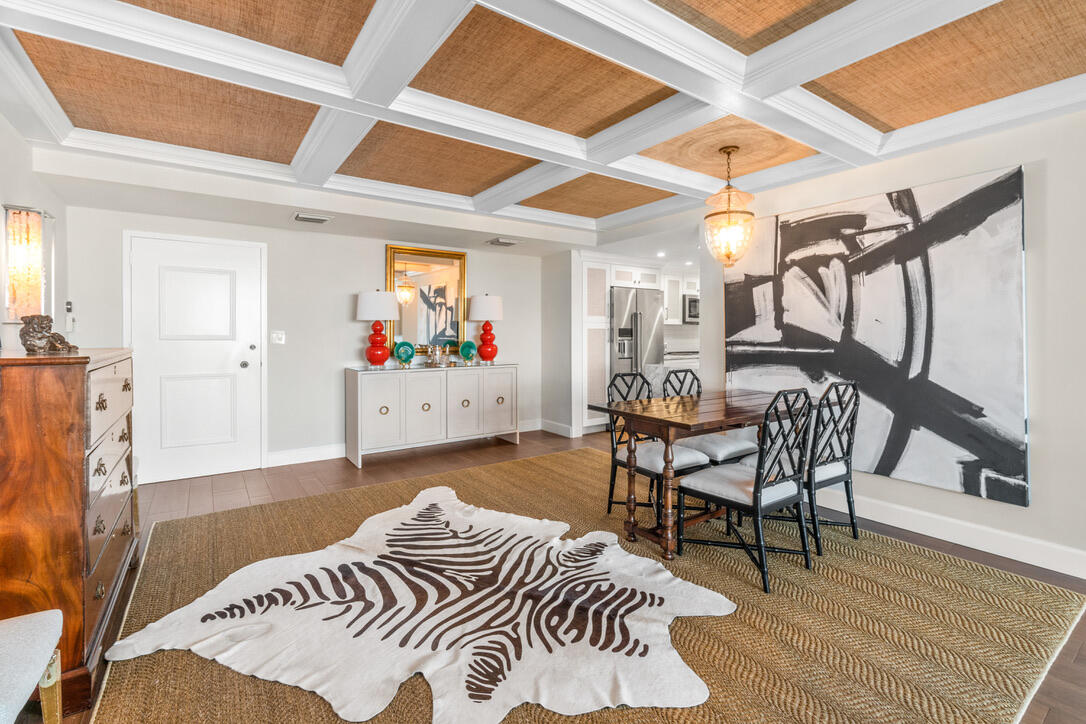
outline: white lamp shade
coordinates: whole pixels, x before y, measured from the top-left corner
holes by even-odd
[[[470,298],[470,310],[469,321],[498,321],[502,320],[502,298],[499,296],[487,295],[475,295]]]
[[[395,292],[369,291],[359,293],[356,314],[356,320],[361,321],[392,320],[398,320],[400,316],[400,309]]]

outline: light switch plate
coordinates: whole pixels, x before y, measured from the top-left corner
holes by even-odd
[[[286,335],[285,331],[279,330],[275,330],[270,332],[270,340],[272,344],[279,344],[281,345],[286,343]]]

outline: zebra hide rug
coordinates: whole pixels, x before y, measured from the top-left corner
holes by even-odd
[[[259,561],[234,572],[208,593],[117,643],[106,653],[107,660],[124,660],[163,649],[186,649],[246,674],[315,691],[344,719],[361,722],[378,714],[392,701],[402,681],[420,671],[433,691],[433,723],[498,723],[516,705],[532,701],[567,716],[616,705],[690,707],[706,701],[709,689],[672,648],[668,627],[676,616],[727,615],[736,605],[720,594],[676,578],[658,562],[623,551],[614,533],[597,531],[576,540],[560,540],[569,525],[474,507],[460,501],[449,487],[435,487],[420,492],[412,503],[368,518],[351,537],[317,551]]]

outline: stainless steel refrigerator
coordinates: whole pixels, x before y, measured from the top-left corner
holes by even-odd
[[[611,314],[609,335],[611,372],[641,372],[647,374],[652,371],[649,367],[663,364],[664,350],[663,330],[664,322],[664,309],[663,292],[659,290],[640,289],[624,287],[611,287]]]

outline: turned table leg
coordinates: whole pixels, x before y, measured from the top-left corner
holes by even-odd
[[[663,500],[661,501],[663,509],[663,538],[661,542],[663,550],[663,559],[668,560],[673,560],[676,547],[675,534],[675,521],[673,507],[673,482],[674,476],[673,459],[673,438],[670,428],[664,437]]]
[[[627,446],[627,493],[626,502],[627,518],[624,525],[627,535],[627,541],[637,541],[635,530],[637,525],[636,520],[636,437],[634,433],[630,431]]]

